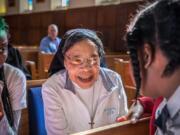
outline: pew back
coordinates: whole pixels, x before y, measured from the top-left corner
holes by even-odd
[[[123,81],[124,85],[135,86],[132,80],[131,74],[130,71],[131,73],[130,69],[131,70],[130,66],[130,62],[131,61],[127,60],[116,58],[114,61],[115,67],[115,71],[120,74]]]
[[[105,55],[105,59],[107,64],[107,67],[110,69],[115,70],[115,67],[114,62],[116,58],[124,59],[125,60],[129,60],[129,55],[125,54],[118,54],[120,55],[116,54],[113,54],[109,55]]]
[[[54,56],[54,54],[39,53],[39,58],[38,63],[39,61],[38,70],[40,80],[41,79],[49,77],[48,76],[48,72],[49,68]]]
[[[73,134],[71,135],[148,135],[149,133],[149,122],[150,118],[148,116],[147,118],[143,118],[138,122],[135,124],[131,124],[130,121],[126,121],[110,125],[89,130],[86,131]]]

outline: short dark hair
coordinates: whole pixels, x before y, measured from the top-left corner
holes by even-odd
[[[133,68],[136,85],[137,92],[136,97],[138,96],[141,83],[140,71],[138,57],[137,53],[138,49],[144,45],[144,43],[146,43],[150,46],[152,50],[154,55],[156,46],[157,47],[159,47],[165,56],[168,58],[169,62],[166,66],[165,71],[164,69],[163,75],[166,76],[171,75],[178,67],[179,69],[180,61],[180,0],[160,0],[153,3],[144,9],[139,12],[132,23],[130,24],[126,37],[127,43],[132,61]]]

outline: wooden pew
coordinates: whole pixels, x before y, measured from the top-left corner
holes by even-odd
[[[136,88],[132,86],[125,85],[124,88],[127,96],[128,106],[129,108],[131,106],[133,98],[134,99],[135,98]]]
[[[130,73],[130,68],[131,70],[130,66],[130,62],[131,61],[127,60],[116,58],[114,61],[115,71],[120,74],[123,81],[124,85],[135,86],[132,80]]]
[[[38,79],[38,75],[36,65],[37,64],[33,61],[27,61],[29,60],[25,61],[25,64],[27,68],[31,75],[32,79],[33,80],[34,80]]]
[[[116,58],[124,59],[125,60],[129,60],[130,56],[129,58],[129,55],[125,54],[118,54],[120,55],[116,54],[111,54],[113,55],[105,55],[105,59],[108,67],[110,69],[115,70],[115,66],[114,62]]]
[[[37,66],[38,62],[38,56],[39,50],[38,46],[15,46],[20,52],[25,62],[26,61],[28,60],[29,61],[34,61],[36,64]]]
[[[138,122],[135,124],[131,124],[130,121],[125,121],[123,122],[110,125],[97,128],[90,130],[88,130],[86,131],[73,134],[71,135],[148,135],[149,133],[149,122],[150,118],[148,116],[147,118],[143,118]]]
[[[29,127],[28,123],[29,125],[28,116],[28,110],[27,108],[22,110],[22,114],[19,130],[19,135],[28,135],[29,133]],[[130,86],[125,86],[125,90],[128,98],[128,103],[129,107],[132,102],[130,101],[134,98],[135,92],[135,88]],[[27,83],[27,90],[31,87],[41,86],[46,80],[47,79],[43,79],[39,80],[28,80]]]
[[[20,122],[19,131],[18,135],[29,135],[29,126],[28,113],[28,109],[27,108],[22,110],[21,118]],[[46,80],[47,79],[43,79],[39,80],[28,80],[27,83],[27,90],[31,87],[41,86],[43,82],[44,83]]]
[[[39,58],[38,62],[39,62],[38,68],[39,78],[42,79],[43,79],[48,77],[48,71],[52,60],[54,56],[54,54],[39,53]]]

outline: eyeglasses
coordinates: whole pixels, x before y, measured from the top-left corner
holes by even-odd
[[[6,53],[8,50],[8,42],[4,41],[0,41],[0,53]]]
[[[85,58],[77,57],[71,57],[67,55],[65,55],[65,59],[66,57],[73,65],[78,66],[83,66],[84,64],[85,63],[91,66],[96,65],[100,64],[99,63],[99,57],[97,56],[92,57],[84,59]]]
[[[8,46],[6,45],[1,47],[0,48],[0,53],[6,53],[8,50]]]

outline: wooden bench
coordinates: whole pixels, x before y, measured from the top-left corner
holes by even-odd
[[[128,107],[130,107],[134,98],[135,98],[136,88],[132,86],[125,85],[124,87],[127,97]]]
[[[22,112],[21,123],[20,121],[19,135],[28,135],[29,133],[29,126],[28,113],[28,109],[26,108],[27,109],[23,109]],[[128,99],[128,105],[130,106],[132,99],[134,99],[135,93],[135,88],[130,86],[125,86],[125,91],[127,95]],[[32,87],[37,87],[42,85],[46,80],[47,79],[42,79],[40,80],[28,80],[27,83],[27,90]]]
[[[19,129],[19,135],[29,135],[29,126],[28,113],[28,109],[26,108],[27,109],[23,109],[22,111],[20,124]],[[46,80],[47,79],[43,79],[39,80],[28,80],[27,83],[27,90],[31,87],[41,86]]]
[[[125,54],[122,54],[118,55],[115,54],[111,55],[105,55],[105,58],[107,66],[109,69],[115,70],[115,64],[114,63],[115,59],[120,58],[120,59],[129,60],[130,56],[129,58],[129,55]]]
[[[16,47],[20,52],[25,62],[26,61],[28,60],[29,61],[34,61],[37,66],[38,62],[38,56],[39,50],[38,46],[16,46]]]
[[[117,58],[116,57],[114,61],[115,67],[115,71],[120,74],[123,81],[124,85],[135,86],[132,80],[132,78],[130,74],[130,69],[131,71],[130,65],[130,61],[128,60],[121,59]]]
[[[48,71],[51,63],[54,56],[54,54],[39,53],[39,57],[38,61],[39,63],[38,67],[39,79],[43,79],[48,77]]]
[[[86,131],[73,134],[71,135],[148,135],[149,133],[149,122],[150,118],[148,116],[147,118],[143,118],[138,122],[135,124],[131,124],[130,121],[126,121],[110,125],[97,128],[90,130],[88,130]]]

